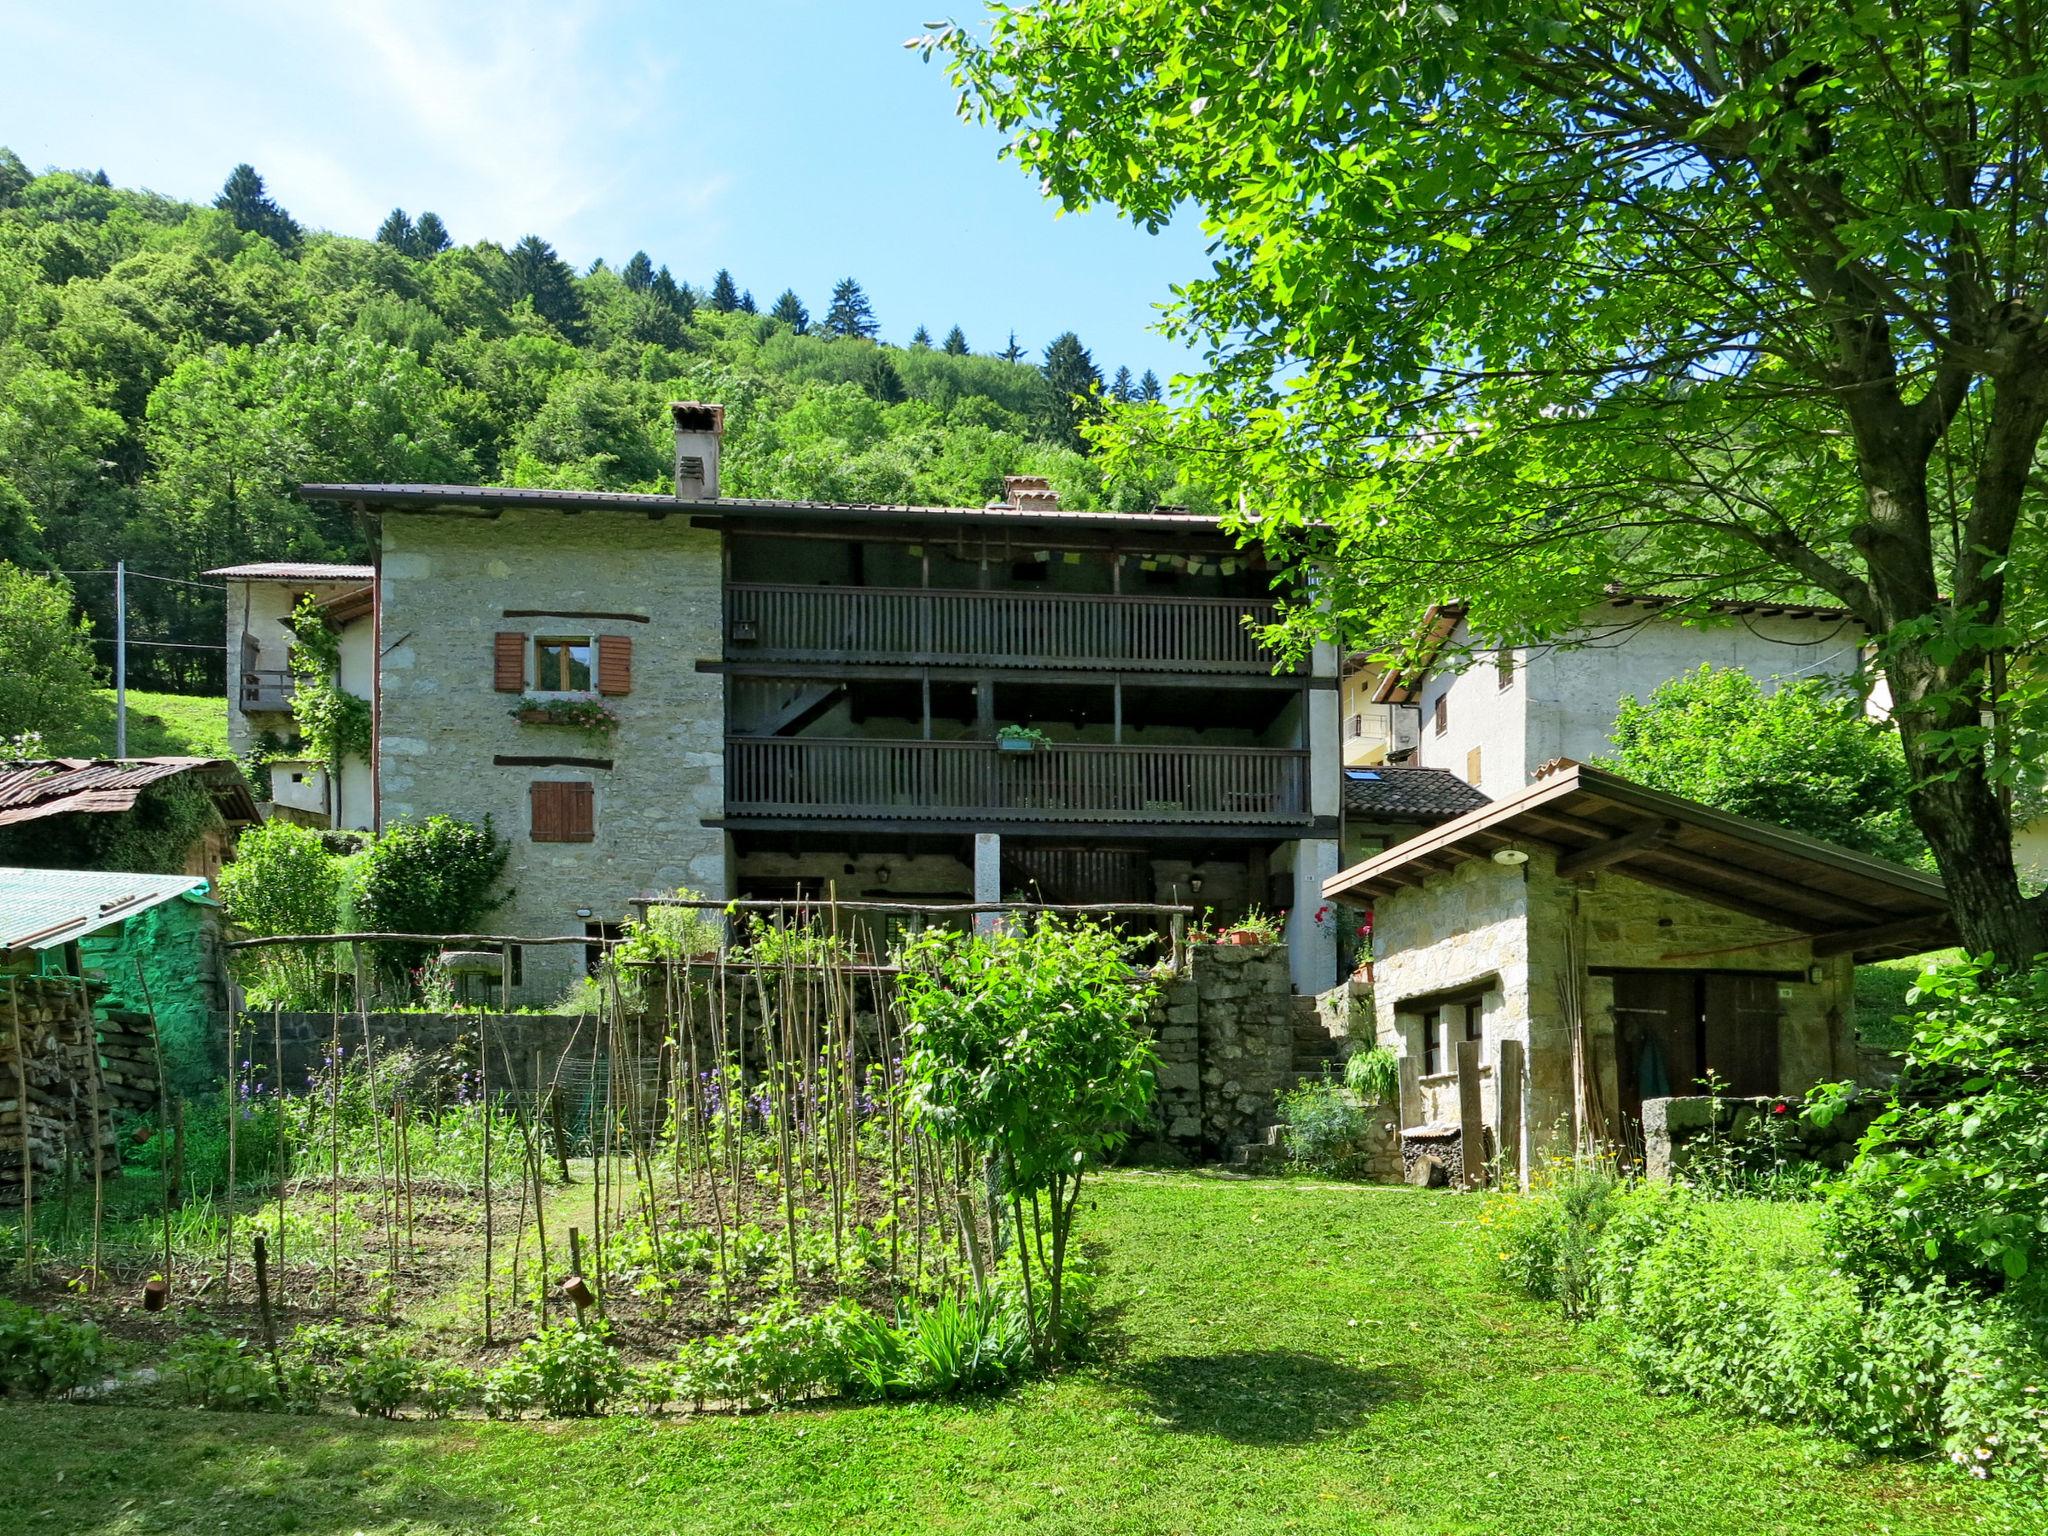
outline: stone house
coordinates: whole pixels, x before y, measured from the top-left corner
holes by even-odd
[[[1852,1003],[1854,962],[1916,953],[1952,940],[1942,887],[1932,877],[1566,762],[1547,766],[1534,783],[1370,857],[1325,884],[1329,900],[1371,910],[1375,940],[1372,1035],[1403,1061],[1399,1122],[1409,1136],[1480,1121],[1487,1141],[1518,1167],[1575,1134],[1638,1147],[1644,1101],[1693,1091],[1710,1070],[1743,1095],[1791,1094],[1860,1072]]]
[[[294,754],[299,735],[290,709],[297,682],[290,663],[294,640],[292,618],[301,600],[310,597],[320,604],[339,640],[338,687],[366,700],[375,688],[375,570],[372,566],[295,562],[259,562],[215,569],[206,573],[226,582],[228,727],[230,748],[239,759],[266,745],[276,752],[269,765],[271,814],[309,825],[366,831],[373,822],[372,770],[367,758],[349,755],[332,764]]]
[[[1764,683],[1822,675],[1854,684],[1861,679],[1866,632],[1844,609],[1823,606],[1729,601],[1710,604],[1703,620],[1682,623],[1670,598],[1617,596],[1587,611],[1577,629],[1549,644],[1501,648],[1472,633],[1462,606],[1442,605],[1425,615],[1419,660],[1405,671],[1386,671],[1358,654],[1348,660],[1343,690],[1346,764],[1363,767],[1390,760],[1443,769],[1495,799],[1518,791],[1542,764],[1562,758],[1582,761],[1606,754],[1621,698],[1646,698],[1659,685],[1707,666],[1745,670]]]
[[[304,485],[300,494],[350,506],[375,532],[372,825],[439,812],[492,822],[513,844],[501,930],[538,935],[611,932],[637,897],[687,886],[710,897],[1084,902],[1184,902],[1230,920],[1254,905],[1285,915],[1294,989],[1314,994],[1335,982],[1338,950],[1320,891],[1340,866],[1336,659],[1326,646],[1297,665],[1262,647],[1254,626],[1274,617],[1273,572],[1211,519],[1172,509],[1125,515],[1062,508],[1046,481],[1011,476],[999,501],[967,508],[812,503],[721,495],[722,408],[678,402],[673,494],[406,485]],[[520,1000],[551,1000],[585,963],[581,950],[534,948],[519,959]]]

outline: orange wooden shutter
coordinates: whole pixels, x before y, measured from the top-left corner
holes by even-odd
[[[494,689],[500,692],[523,692],[525,688],[525,659],[526,637],[523,633],[500,632],[494,636]]]
[[[530,786],[531,840],[537,842],[594,842],[594,788],[588,783],[556,781],[535,781]]]
[[[632,640],[629,636],[607,636],[597,637],[598,665],[597,685],[599,694],[609,696],[625,695],[631,692]]]

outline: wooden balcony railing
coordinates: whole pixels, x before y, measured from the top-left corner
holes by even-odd
[[[1273,602],[1255,600],[889,588],[858,588],[735,583],[727,586],[728,658],[788,661],[860,661],[924,665],[966,660],[994,665],[1244,673],[1270,673],[1278,660],[1246,624],[1270,624],[1276,616]]]
[[[1136,823],[1283,824],[1309,820],[1307,751],[1223,747],[1066,744],[1027,753],[1004,752],[987,742],[730,737],[726,754],[726,810],[732,815],[908,820],[1006,819],[1040,821],[1116,821]]]
[[[295,687],[294,675],[287,670],[246,670],[241,673],[239,707],[245,713],[280,712],[289,711]]]

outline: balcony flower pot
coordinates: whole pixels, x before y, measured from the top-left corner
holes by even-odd
[[[1252,947],[1268,942],[1264,935],[1254,930],[1239,928],[1224,931],[1217,940],[1219,944],[1232,947]]]
[[[997,744],[1000,751],[1018,753],[1030,753],[1036,749],[1037,743],[1029,738],[998,738]]]
[[[1028,753],[1037,750],[1049,750],[1052,745],[1051,739],[1043,732],[1032,727],[1009,725],[999,729],[996,735],[996,745],[1000,751]]]

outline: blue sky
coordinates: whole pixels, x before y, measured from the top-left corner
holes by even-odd
[[[276,198],[305,224],[368,236],[391,206],[439,211],[458,242],[543,234],[580,268],[599,254],[616,263],[640,247],[697,286],[726,265],[765,307],[787,285],[821,314],[834,280],[852,274],[866,287],[889,341],[959,323],[976,351],[998,350],[1011,328],[1034,355],[1061,329],[1076,329],[1107,373],[1119,363],[1169,376],[1191,360],[1150,328],[1172,285],[1206,269],[1194,219],[1152,238],[1100,211],[1058,218],[1027,175],[996,157],[997,136],[959,121],[943,71],[901,47],[929,19],[975,12],[974,0],[754,0],[750,3],[444,3],[358,0],[328,5],[229,3],[178,5],[0,0],[0,58],[8,59],[0,138],[33,167],[104,168],[117,184],[209,199],[236,161],[255,163]]]

